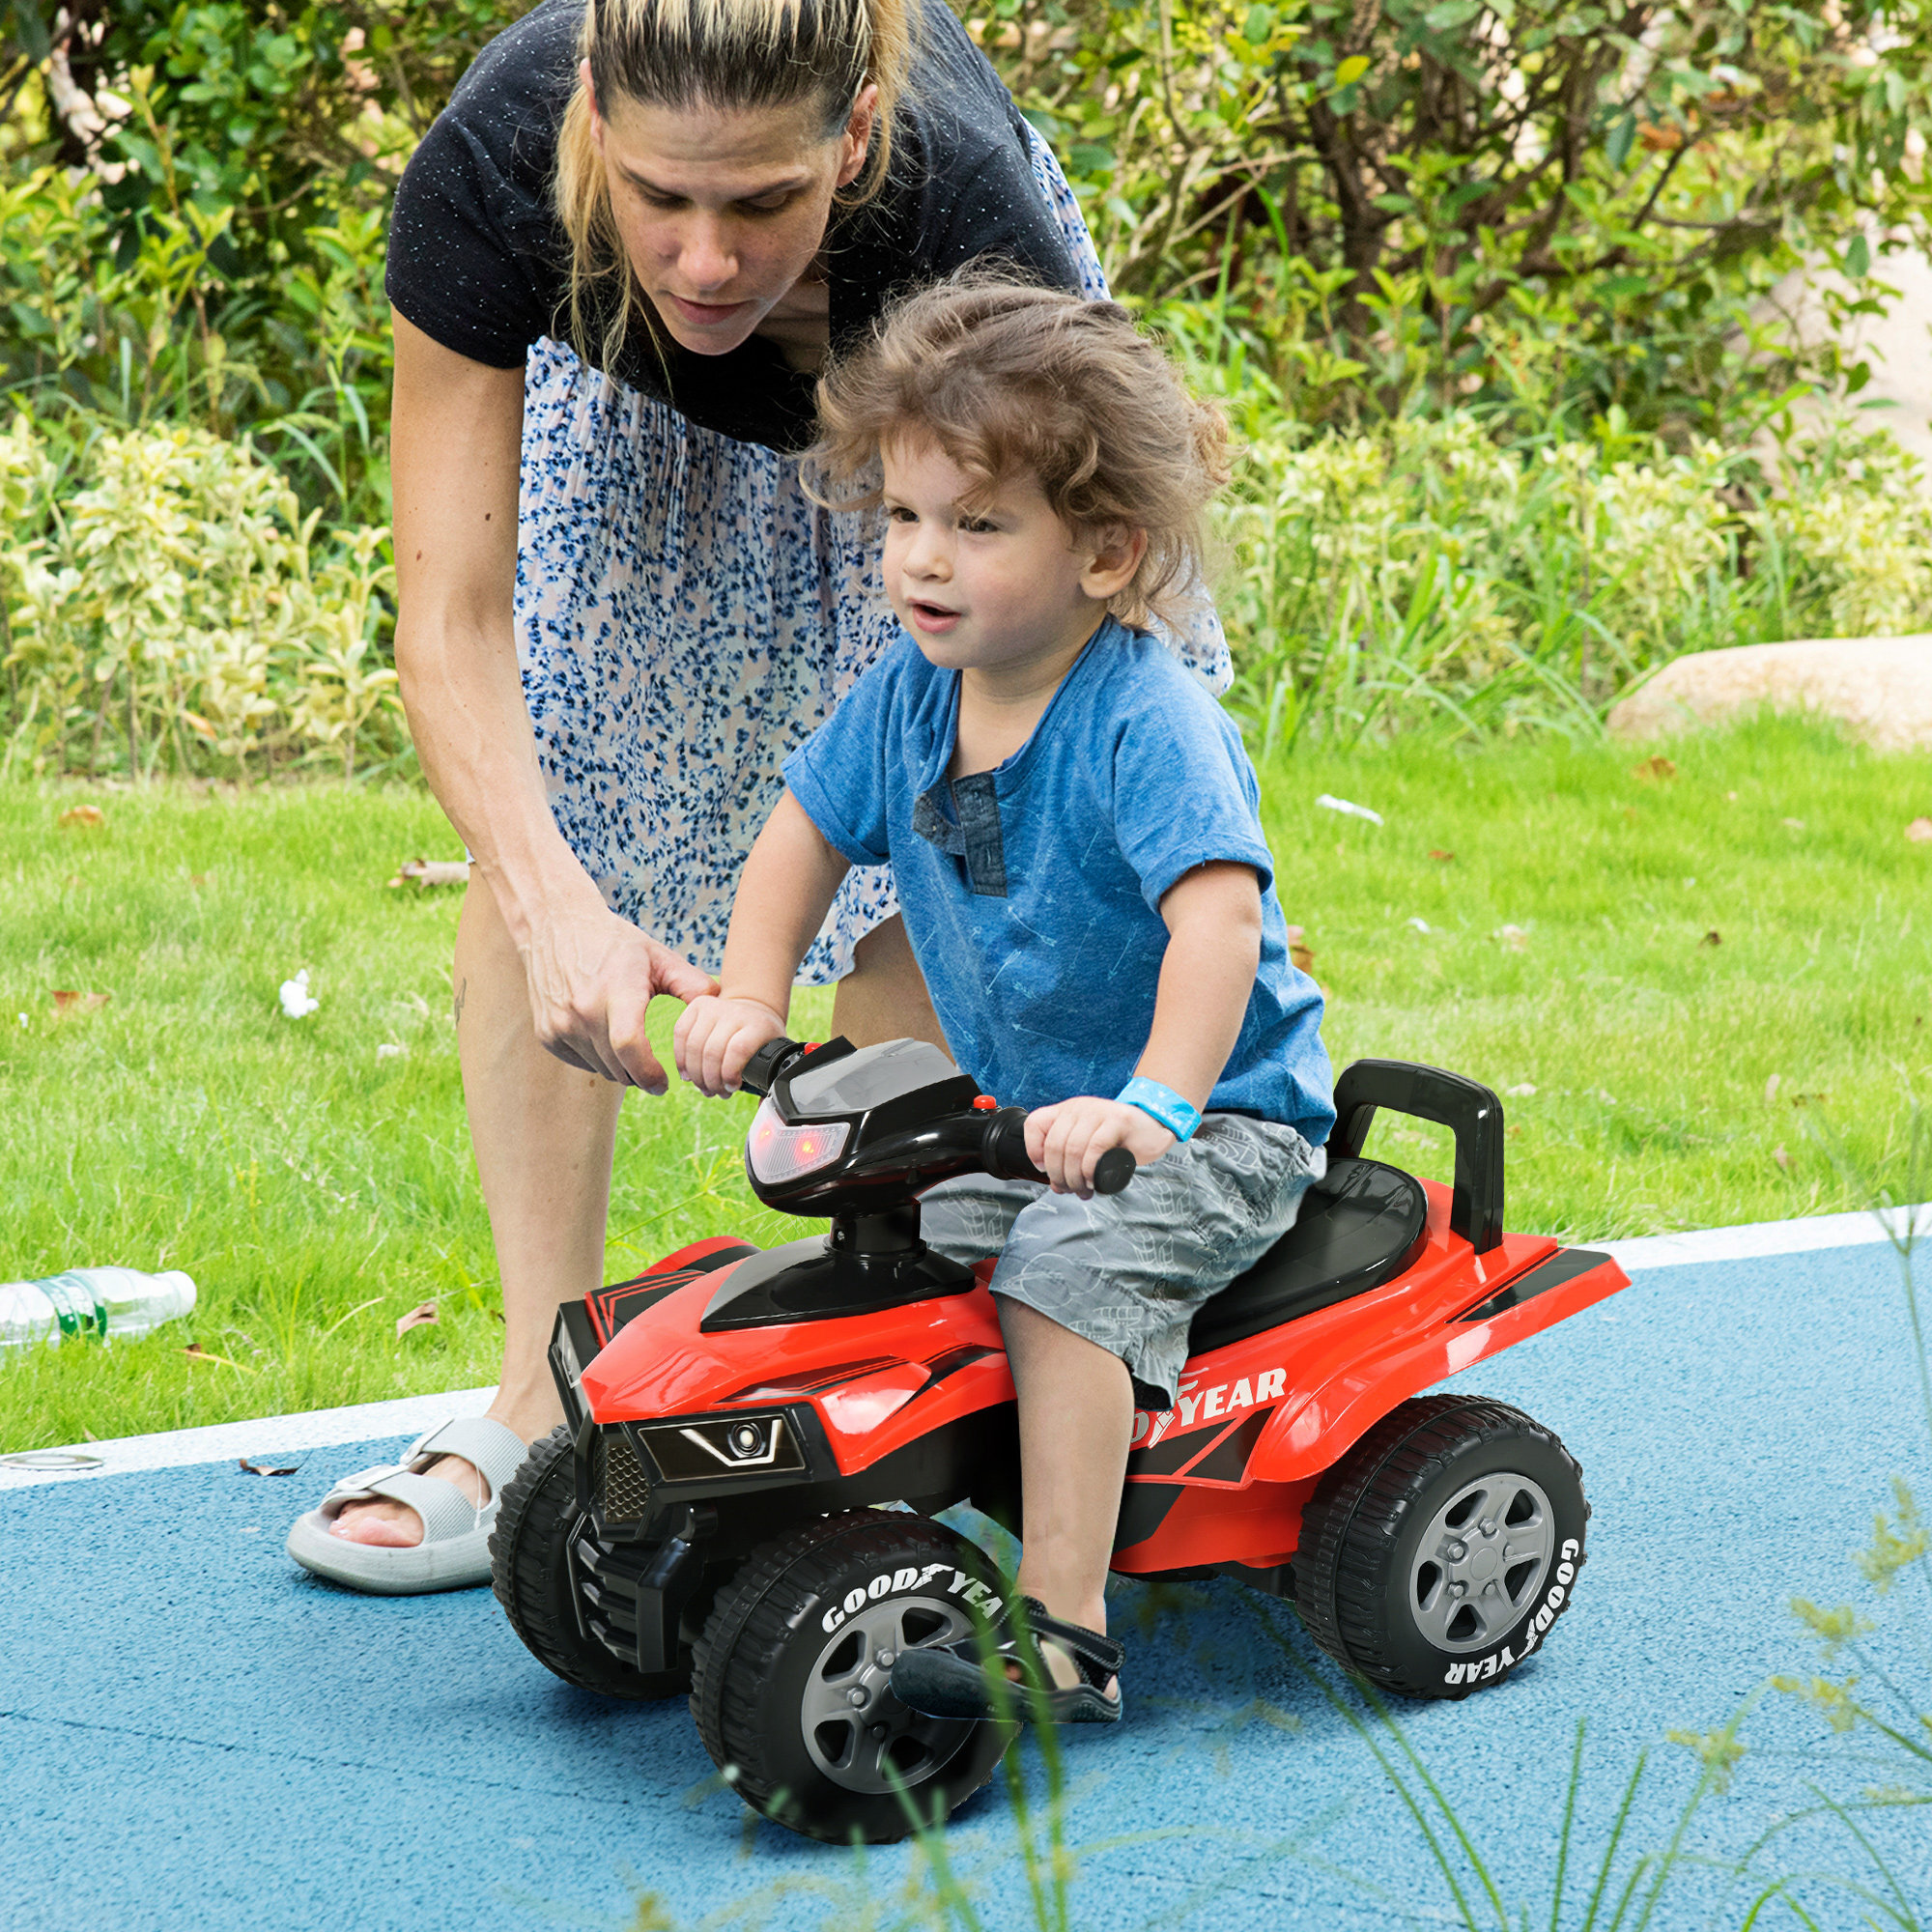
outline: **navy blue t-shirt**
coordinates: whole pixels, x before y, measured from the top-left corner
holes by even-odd
[[[783,767],[787,787],[829,843],[854,865],[892,865],[910,941],[956,1061],[1001,1102],[1035,1108],[1080,1094],[1115,1095],[1133,1074],[1151,1031],[1168,934],[1157,908],[1167,890],[1197,866],[1225,860],[1253,867],[1264,888],[1261,966],[1238,1039],[1208,1105],[1290,1124],[1320,1146],[1333,1121],[1331,1067],[1319,1034],[1321,993],[1292,962],[1251,766],[1233,722],[1165,648],[1109,617],[1068,672],[1026,745],[995,770],[947,783],[956,737],[959,673],[933,668],[904,632]]]

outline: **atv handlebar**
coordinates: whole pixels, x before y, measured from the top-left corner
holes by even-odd
[[[787,1064],[810,1049],[804,1043],[780,1036],[768,1041],[753,1053],[741,1073],[740,1089],[761,1096],[768,1094],[778,1075]]]
[[[1027,1179],[1046,1183],[1049,1178],[1031,1161],[1025,1148],[1026,1110],[1008,1106],[988,1113],[961,1114],[957,1122],[968,1129],[984,1122],[978,1149],[985,1172],[996,1178]],[[764,1096],[789,1065],[811,1049],[797,1041],[779,1036],[753,1053],[740,1076],[741,1089]],[[1137,1170],[1136,1157],[1124,1147],[1110,1149],[1101,1154],[1094,1168],[1094,1192],[1104,1195],[1120,1193],[1132,1179]]]

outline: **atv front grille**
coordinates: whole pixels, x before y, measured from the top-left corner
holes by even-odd
[[[649,1511],[651,1493],[649,1481],[629,1440],[618,1428],[601,1429],[593,1444],[592,1466],[594,1483],[604,1520],[611,1521],[635,1521],[643,1519]]]

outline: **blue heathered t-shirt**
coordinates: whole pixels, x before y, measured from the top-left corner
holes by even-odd
[[[1187,872],[1208,862],[1232,861],[1253,867],[1264,888],[1261,965],[1240,1034],[1208,1106],[1288,1123],[1321,1146],[1333,1121],[1331,1068],[1319,1033],[1322,996],[1292,963],[1252,768],[1232,720],[1164,647],[1109,617],[1066,675],[1026,745],[994,771],[946,781],[955,744],[959,673],[933,668],[903,632],[783,769],[787,787],[827,840],[854,865],[892,864],[910,942],[957,1063],[1001,1102],[1033,1108],[1082,1094],[1115,1095],[1132,1075],[1150,1036],[1168,932],[1156,909],[1163,895]]]

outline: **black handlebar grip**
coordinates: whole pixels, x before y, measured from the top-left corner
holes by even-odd
[[[996,1178],[1029,1179],[1045,1183],[1047,1176],[1031,1162],[1025,1148],[1026,1112],[1011,1106],[991,1114],[982,1146],[986,1171]],[[1125,1148],[1113,1148],[1102,1153],[1096,1163],[1093,1189],[1097,1194],[1109,1195],[1119,1193],[1131,1181],[1138,1168],[1135,1156]]]
[[[748,1062],[740,1077],[740,1089],[762,1096],[768,1094],[775,1079],[785,1063],[806,1050],[801,1043],[781,1036],[767,1042],[755,1052]]]
[[[989,1115],[982,1142],[982,1157],[986,1172],[994,1178],[1026,1179],[1044,1182],[1047,1177],[1032,1164],[1025,1148],[1025,1111],[1016,1107],[1006,1107]]]

